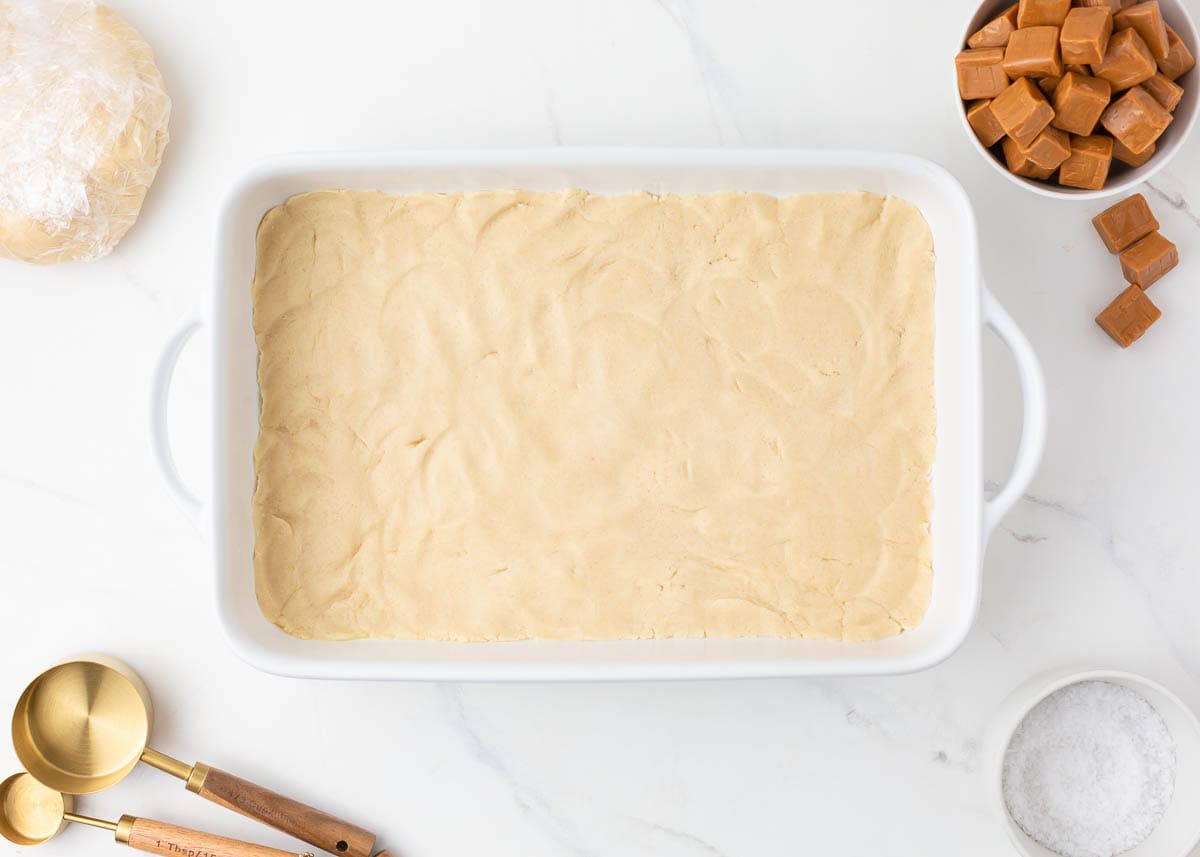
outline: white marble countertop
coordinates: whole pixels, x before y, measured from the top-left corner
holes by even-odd
[[[1193,144],[1144,191],[1184,261],[1153,293],[1165,316],[1141,343],[1123,353],[1091,321],[1122,285],[1118,265],[1101,247],[1087,221],[1103,204],[1049,201],[1011,186],[979,160],[959,128],[950,92],[951,56],[971,3],[820,3],[617,0],[610,2],[175,2],[111,0],[155,47],[174,102],[171,146],[140,223],[109,259],[43,270],[0,261],[0,581],[0,704],[7,706],[39,668],[78,650],[104,650],[135,662],[156,693],[158,748],[221,765],[374,825],[394,855],[770,857],[797,853],[906,856],[1012,854],[981,788],[979,740],[996,705],[1018,682],[1043,669],[1084,662],[1144,671],[1200,709],[1200,528],[1197,524],[1200,421],[1200,145]],[[551,145],[809,146],[892,149],[932,157],[960,177],[978,208],[989,285],[1029,335],[1044,362],[1050,397],[1049,447],[1037,480],[989,546],[980,619],[963,648],[945,664],[919,675],[886,679],[669,684],[466,686],[302,682],[262,675],[235,659],[217,629],[205,543],[165,491],[149,452],[148,397],[153,362],[177,320],[199,304],[209,290],[216,205],[231,178],[260,156],[281,151]],[[288,847],[292,842],[187,795],[177,782],[148,769],[80,805],[94,814],[140,813]],[[172,429],[187,478],[207,493],[207,347],[199,340],[184,355],[172,400]],[[1014,370],[1002,346],[986,341],[986,476],[1004,479],[1020,421]],[[98,853],[107,834],[74,828],[38,851],[45,856]],[[0,770],[17,765],[4,746]]]

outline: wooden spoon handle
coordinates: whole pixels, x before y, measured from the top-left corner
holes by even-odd
[[[188,780],[188,789],[213,802],[261,822],[335,855],[347,857],[371,857],[376,837],[373,833],[223,771],[199,764],[194,767],[195,774]]]
[[[154,820],[125,816],[118,828],[118,839],[138,850],[163,857],[298,857],[295,853],[202,832]]]

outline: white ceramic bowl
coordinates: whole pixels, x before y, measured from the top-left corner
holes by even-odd
[[[953,93],[962,128],[974,149],[1003,176],[1015,184],[1047,197],[1083,199],[1108,197],[1122,193],[1149,179],[1165,166],[1183,146],[1194,126],[1200,109],[1200,69],[1192,69],[1178,81],[1184,88],[1184,94],[1174,113],[1174,120],[1159,139],[1154,156],[1142,167],[1133,168],[1114,160],[1105,187],[1099,190],[1077,189],[1015,175],[1007,169],[1002,156],[983,146],[967,121],[965,106],[958,93],[956,75],[951,74]],[[1181,0],[1159,0],[1164,19],[1175,30],[1195,57],[1200,40],[1196,25]],[[1013,0],[985,0],[964,28],[955,52],[963,48],[969,36],[1012,4]]]
[[[1056,853],[1040,845],[1022,831],[1012,819],[1005,804],[1002,789],[1002,775],[1004,755],[1018,726],[1034,706],[1059,689],[1078,682],[1098,680],[1125,686],[1142,695],[1161,715],[1174,739],[1176,754],[1176,774],[1173,796],[1160,823],[1151,835],[1139,846],[1122,853],[1121,857],[1186,857],[1200,841],[1200,743],[1200,723],[1193,712],[1174,694],[1154,681],[1131,673],[1100,669],[1078,670],[1071,669],[1040,675],[1017,688],[1002,705],[991,724],[985,741],[983,769],[990,802],[1018,852],[1029,857],[1060,857]]]

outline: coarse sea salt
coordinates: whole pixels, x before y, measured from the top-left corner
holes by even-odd
[[[1038,843],[1066,857],[1113,857],[1142,843],[1160,822],[1174,791],[1176,758],[1173,738],[1163,718],[1146,699],[1128,687],[1104,681],[1087,681],[1069,685],[1047,696],[1028,713],[1014,733],[1004,758],[1002,784],[1007,809],[1018,826]]]

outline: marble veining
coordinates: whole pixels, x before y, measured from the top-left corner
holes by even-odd
[[[1180,212],[1196,226],[1200,228],[1200,216],[1193,211],[1190,204],[1183,194],[1182,183],[1165,170],[1161,177],[1153,181],[1149,181],[1144,184],[1154,197],[1164,201],[1173,208]]]
[[[745,143],[744,136],[728,105],[737,101],[737,90],[732,78],[705,39],[689,0],[655,0],[658,6],[670,17],[689,49],[706,99],[713,127],[721,145]]]

